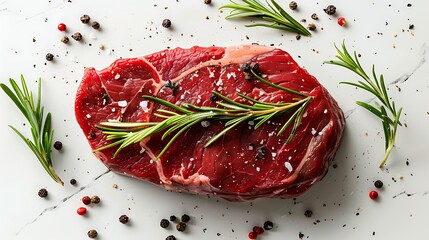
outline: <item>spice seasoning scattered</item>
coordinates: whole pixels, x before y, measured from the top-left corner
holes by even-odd
[[[74,185],[78,182],[74,179],[71,179],[70,182],[71,185]]]
[[[251,82],[253,79],[253,75],[252,74],[248,74],[245,76],[245,80],[249,82]]]
[[[204,3],[207,4],[211,4],[212,1],[210,0],[204,0]]]
[[[100,26],[99,22],[95,21],[91,23],[91,27],[94,29],[99,29],[100,27]]]
[[[124,224],[128,223],[129,219],[127,215],[121,215],[119,218],[119,223],[120,221],[123,225]]]
[[[295,1],[291,1],[289,4],[289,8],[292,10],[298,9],[297,8],[298,6],[296,2]]]
[[[338,17],[337,23],[341,26],[347,25],[346,24],[346,19],[344,17],[340,17],[339,19]]]
[[[58,151],[62,149],[62,142],[58,141],[56,141],[53,146],[57,151],[58,149]]]
[[[48,196],[48,191],[44,188],[43,188],[39,190],[38,193],[39,197],[44,198]]]
[[[299,238],[302,239],[305,235],[301,232],[299,232]]]
[[[378,197],[378,192],[374,190],[372,191],[370,191],[369,196],[372,200],[376,200]]]
[[[171,215],[169,219],[171,220],[169,221],[174,221],[178,218],[174,215],[173,215],[172,216]]]
[[[87,211],[88,210],[84,207],[79,207],[77,210],[77,214],[83,216],[81,215],[85,215]]]
[[[100,198],[97,196],[92,196],[91,199],[91,203],[96,204],[100,203]]]
[[[301,39],[301,35],[297,34],[299,35],[296,35],[296,40],[300,40]]]
[[[81,198],[83,199],[82,200],[83,204],[88,205],[91,203],[91,200],[89,196],[85,196]]]
[[[82,39],[83,38],[81,33],[77,32],[73,34],[72,37],[73,39],[77,41],[81,41]]]
[[[310,210],[306,210],[304,213],[305,216],[309,218],[312,216],[313,212]]]
[[[263,228],[266,230],[272,230],[273,228],[273,223],[270,221],[265,221],[263,225]]]
[[[414,24],[410,24],[409,27],[410,30],[414,29]]]
[[[166,240],[176,240],[176,237],[173,235],[168,235],[170,236],[166,237]]]
[[[258,226],[254,226],[252,230],[254,230],[252,231],[259,235],[260,233],[261,235],[264,231],[264,229]]]
[[[314,20],[318,20],[318,15],[315,13],[314,12],[311,16],[312,19]]]
[[[311,31],[315,31],[316,29],[316,24],[312,23],[309,23],[308,25],[308,29]]]
[[[65,24],[64,23],[60,23],[60,25],[59,23],[57,27],[59,31],[66,31],[67,28]]]
[[[210,95],[210,99],[213,103],[214,102],[218,99],[218,96],[212,93],[211,97]]]
[[[169,225],[169,221],[166,219],[161,219],[160,223],[160,227],[163,228],[167,228]]]
[[[374,186],[379,189],[383,187],[383,182],[380,180],[378,180],[374,182]]]
[[[333,5],[328,5],[324,10],[326,14],[331,15],[335,14],[336,12],[336,7]]]
[[[176,226],[177,231],[178,231],[182,232],[186,230],[186,223],[182,222],[179,222]]]
[[[86,15],[81,16],[80,18],[81,22],[85,24],[89,23],[90,19],[90,16],[85,14]]]
[[[249,64],[247,63],[245,63],[241,65],[241,70],[246,73],[250,72],[251,68]]]
[[[88,237],[91,238],[96,238],[98,234],[96,230],[92,229],[93,230],[89,230],[88,233]]]
[[[250,239],[256,239],[257,238],[257,234],[256,233],[252,231],[253,232],[249,232],[248,237]]]
[[[61,42],[65,43],[65,44],[69,42],[69,38],[67,36],[63,36],[61,39]]]
[[[162,23],[162,25],[164,28],[168,28],[171,27],[171,21],[168,19],[164,19]]]
[[[186,214],[183,214],[181,217],[181,221],[184,222],[189,222],[190,218],[190,216]]]
[[[51,53],[47,53],[46,56],[46,60],[49,61],[53,61],[54,57],[55,56]]]

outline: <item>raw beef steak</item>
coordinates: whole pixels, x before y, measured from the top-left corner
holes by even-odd
[[[325,175],[340,144],[345,123],[343,114],[336,102],[318,81],[297,65],[288,53],[282,50],[258,45],[248,45],[235,47],[194,47],[190,49],[178,48],[159,52],[138,58],[120,59],[105,69],[98,71],[93,68],[87,68],[77,93],[75,103],[75,112],[77,120],[93,150],[110,143],[96,126],[101,122],[116,120],[127,122],[158,122],[163,120],[153,115],[157,109],[166,107],[144,99],[142,95],[152,95],[176,104],[187,103],[202,106],[217,106],[211,97],[214,90],[236,101],[246,102],[238,94],[244,94],[259,101],[276,103],[290,101],[298,96],[269,86],[257,80],[249,81],[245,79],[245,74],[241,68],[244,63],[259,65],[259,71],[265,79],[277,84],[303,93],[313,97],[306,109],[297,133],[290,143],[285,142],[291,130],[291,126],[280,136],[275,135],[287,120],[290,114],[279,115],[255,130],[252,120],[237,126],[207,148],[203,145],[224,128],[224,121],[211,121],[209,126],[198,124],[185,131],[168,149],[159,160],[155,161],[156,156],[163,148],[168,140],[160,140],[160,133],[124,149],[115,157],[116,146],[94,153],[112,171],[154,183],[167,189],[202,194],[211,194],[230,200],[248,200],[263,197],[289,198],[302,194]]]

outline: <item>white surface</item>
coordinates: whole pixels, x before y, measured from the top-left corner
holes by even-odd
[[[310,38],[303,37],[297,42],[295,35],[275,30],[242,27],[248,21],[225,21],[227,10],[222,14],[217,8],[228,1],[213,0],[213,5],[204,5],[203,0],[125,1],[44,1],[2,0],[0,4],[0,81],[5,83],[10,76],[16,79],[23,73],[32,89],[38,76],[43,78],[44,104],[54,117],[55,139],[63,142],[64,148],[61,152],[53,151],[54,167],[66,184],[62,187],[51,180],[34,157],[17,136],[8,128],[7,123],[23,129],[24,119],[6,96],[0,92],[0,147],[2,154],[0,175],[2,212],[0,220],[0,239],[87,239],[86,232],[93,228],[99,231],[99,239],[163,239],[171,233],[179,239],[247,239],[247,234],[254,225],[261,225],[267,218],[275,223],[274,229],[261,235],[258,239],[298,239],[299,231],[305,234],[305,239],[425,239],[428,235],[427,223],[429,191],[428,180],[427,137],[429,133],[429,83],[427,10],[429,5],[428,1],[412,1],[412,7],[407,7],[407,1],[339,1],[297,1],[300,9],[292,14],[298,19],[306,18],[308,23],[313,12],[319,14],[318,31]],[[83,73],[84,67],[104,68],[117,58],[140,56],[170,47],[208,46],[212,45],[227,46],[250,43],[271,44],[287,51],[332,93],[348,117],[343,141],[335,161],[339,168],[331,168],[324,180],[296,200],[264,199],[250,202],[232,203],[220,199],[169,192],[146,183],[109,172],[93,155],[74,118],[73,105],[75,92]],[[367,69],[375,62],[378,73],[384,73],[387,82],[399,81],[388,88],[397,105],[405,107],[402,122],[408,126],[398,129],[397,143],[389,159],[387,170],[379,170],[378,165],[383,155],[384,140],[381,127],[377,119],[364,110],[356,107],[354,100],[369,100],[372,96],[348,86],[338,84],[341,80],[357,81],[357,76],[341,68],[321,63],[335,56],[334,43],[340,44],[344,38],[350,50],[356,49],[362,56],[361,61]],[[192,218],[186,233],[179,233],[171,226],[167,229],[159,228],[159,220],[173,215],[180,216],[187,212]],[[80,198],[85,195],[99,195],[102,202],[99,206],[90,206],[85,217],[76,215],[76,209],[82,205]],[[77,30],[84,35],[84,41],[80,43],[71,39],[68,45],[59,42],[63,34],[56,29],[59,22],[67,23],[69,36]],[[329,17],[322,11],[329,3],[337,6],[339,16],[345,16],[348,21],[347,27],[338,27],[335,17]],[[370,200],[367,195],[376,179],[382,179],[385,185],[377,202]],[[102,31],[97,31],[79,21],[82,14],[87,14],[102,25]],[[49,189],[49,197],[43,200],[36,195],[41,187]],[[160,24],[165,17],[171,19],[173,27],[165,30]],[[130,217],[129,225],[123,225],[117,220],[122,213]],[[49,51],[55,54],[55,62],[46,62],[45,56]],[[306,209],[314,211],[311,219],[303,216]],[[70,178],[77,178],[78,186],[69,185]],[[411,33],[408,29],[410,23],[416,27]],[[288,1],[277,1],[287,8]],[[101,43],[107,48],[102,51],[98,47]],[[117,190],[111,184],[118,184]]]

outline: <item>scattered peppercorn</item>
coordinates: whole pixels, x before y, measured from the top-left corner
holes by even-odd
[[[178,218],[174,215],[171,215],[169,219],[171,220],[169,221],[174,221]]]
[[[259,64],[255,63],[252,63],[250,66],[253,71],[253,72],[257,73],[258,72],[260,68]]]
[[[98,234],[96,230],[92,229],[93,230],[89,230],[88,233],[88,237],[91,238],[96,238]]]
[[[161,227],[163,228],[167,228],[169,225],[169,221],[166,219],[161,219],[160,224]]]
[[[83,199],[82,200],[83,204],[88,205],[91,203],[91,200],[89,196],[85,196],[81,198]]]
[[[258,226],[254,226],[252,230],[254,230],[252,231],[259,235],[260,233],[261,235],[264,231],[264,229]]]
[[[51,53],[47,53],[46,56],[46,60],[49,61],[53,61],[54,57],[55,56]]]
[[[85,14],[86,15],[81,16],[80,18],[81,22],[85,24],[89,23],[90,19],[90,16]]]
[[[75,185],[77,183],[76,179],[71,179],[70,182],[71,185]]]
[[[65,24],[63,23],[58,24],[58,27],[57,27],[59,31],[66,31],[67,28]]]
[[[211,4],[212,1],[210,0],[204,0],[204,3],[207,4]]]
[[[245,76],[245,80],[249,82],[251,82],[253,79],[253,75],[252,74],[248,74]]]
[[[336,7],[333,5],[329,5],[325,8],[327,9],[324,9],[325,13],[329,15],[332,15],[336,13]]]
[[[338,17],[337,23],[341,26],[347,25],[346,24],[346,19],[344,17],[340,17],[339,19]]]
[[[177,231],[178,231],[182,232],[186,230],[186,223],[182,222],[179,222],[176,226]]]
[[[296,35],[296,40],[300,40],[301,39],[301,35],[297,34],[299,35]]]
[[[306,210],[304,213],[305,216],[309,218],[312,216],[313,212],[310,210]]]
[[[297,8],[298,6],[296,2],[295,1],[291,1],[289,4],[289,8],[292,10],[298,9]]]
[[[370,191],[369,196],[372,200],[376,200],[378,197],[378,192],[374,190],[372,191]]]
[[[253,239],[252,240],[257,238],[257,233],[256,233],[252,231],[253,232],[249,232],[248,237],[249,239]]]
[[[48,191],[44,188],[43,188],[39,190],[38,193],[39,197],[44,198],[48,196]]]
[[[123,225],[124,224],[128,223],[129,219],[130,218],[126,215],[121,215],[119,218],[119,223],[120,221]]]
[[[97,204],[100,203],[100,198],[97,196],[92,196],[91,199],[91,203]]]
[[[309,23],[308,25],[308,29],[312,31],[315,31],[316,29],[316,24],[312,23]]]
[[[410,30],[414,29],[414,24],[410,24],[409,27]]]
[[[242,71],[248,73],[246,72],[250,72],[250,68],[251,69],[249,64],[247,63],[245,63],[241,65],[241,69]]]
[[[181,217],[181,221],[184,222],[189,222],[190,218],[190,216],[186,214],[183,214]]]
[[[218,96],[212,93],[211,97],[210,95],[210,100],[213,102],[217,101],[218,97]],[[173,220],[171,220],[171,217],[174,217],[175,220],[177,218],[175,216],[171,216],[170,218],[171,221],[175,221]]]
[[[91,27],[94,29],[99,29],[100,27],[100,23],[96,21],[95,21],[91,23]]]
[[[165,240],[176,240],[176,237],[173,235],[169,235],[168,238],[167,236]]]
[[[378,180],[374,182],[374,186],[379,189],[383,187],[383,182],[380,180]]]
[[[315,13],[314,12],[311,16],[312,19],[314,20],[318,20],[318,15]]]
[[[168,28],[171,27],[171,21],[168,19],[164,19],[162,23],[162,25],[164,28]]]
[[[77,214],[83,216],[81,215],[85,215],[87,210],[85,207],[79,207],[77,210]]]
[[[61,39],[61,42],[65,43],[65,44],[69,42],[69,38],[67,36],[63,36]]]
[[[58,151],[62,149],[62,142],[58,141],[56,141],[53,146],[57,151],[58,149]]]
[[[299,232],[299,238],[302,239],[305,235],[301,232]]]
[[[411,7],[412,5],[413,4],[409,3],[408,2],[407,7]]]
[[[77,41],[81,41],[82,39],[83,38],[81,33],[77,32],[73,34],[72,37],[73,39]]]
[[[265,221],[263,225],[263,228],[266,230],[272,230],[273,228],[273,223],[270,221]]]

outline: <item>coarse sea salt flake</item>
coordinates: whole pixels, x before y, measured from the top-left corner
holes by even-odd
[[[323,113],[326,114],[328,111],[326,108]]]
[[[285,162],[284,165],[288,170],[290,172],[292,172],[293,168],[291,164],[289,162]]]
[[[125,100],[121,100],[123,101],[118,101],[118,104],[117,102],[118,106],[122,107],[126,107],[127,105],[127,101]]]
[[[259,172],[260,172],[260,167],[256,167],[256,171]]]
[[[146,113],[149,111],[148,105],[148,101],[141,101],[140,104],[139,104],[143,111]]]
[[[311,134],[314,135],[318,132],[313,128],[311,130]]]
[[[201,124],[203,127],[209,127],[210,126],[210,122],[205,120],[206,121],[202,121]]]
[[[116,80],[120,78],[120,74],[118,73],[114,76],[114,80],[115,78]]]
[[[92,117],[90,116],[92,115],[88,114],[86,116],[88,119]]]

